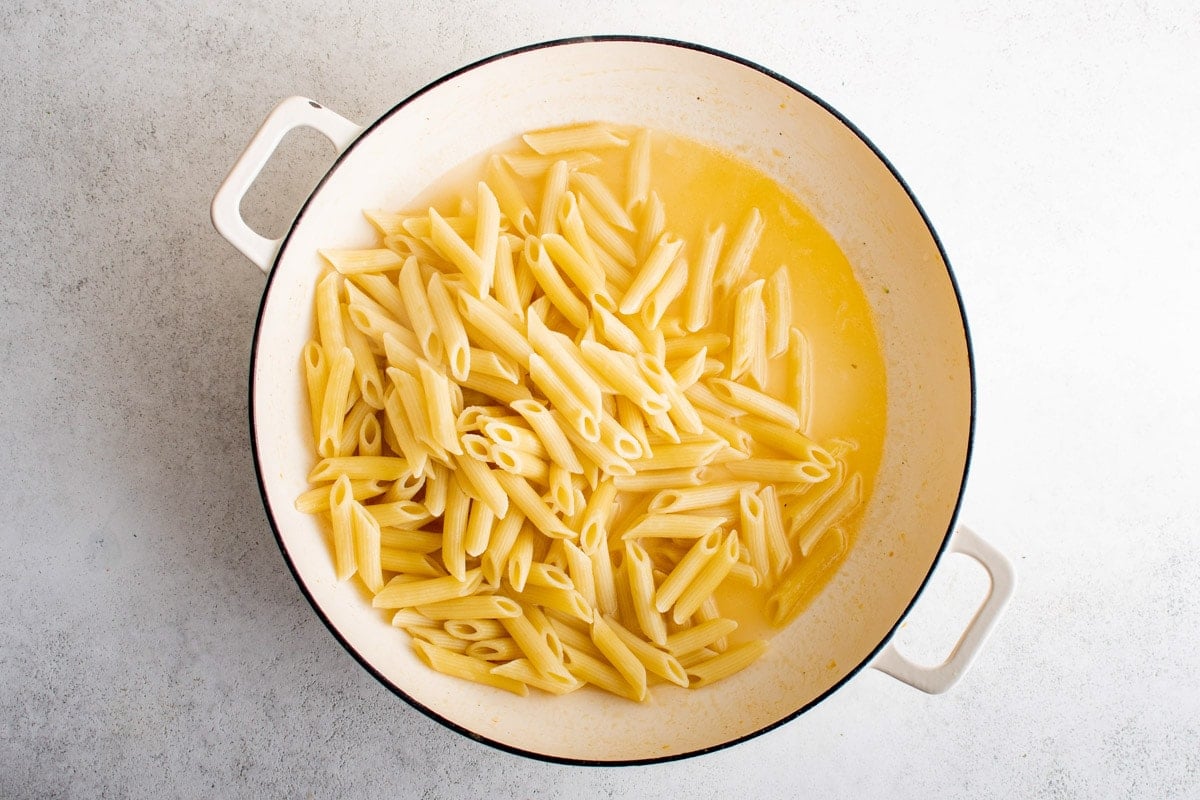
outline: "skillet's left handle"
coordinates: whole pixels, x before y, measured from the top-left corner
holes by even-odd
[[[363,128],[308,98],[293,96],[282,101],[271,111],[218,189],[211,204],[211,217],[215,228],[237,249],[264,272],[268,272],[283,239],[268,239],[251,229],[240,213],[240,205],[244,196],[287,133],[299,127],[311,127],[329,139],[339,154],[355,140]]]
[[[989,576],[991,585],[988,595],[959,639],[947,660],[938,666],[928,667],[914,663],[899,653],[892,641],[887,644],[872,664],[874,668],[929,694],[939,694],[951,688],[967,670],[1002,613],[1015,588],[1015,572],[1010,560],[967,527],[960,526],[953,537],[949,550],[969,556],[983,566]]]

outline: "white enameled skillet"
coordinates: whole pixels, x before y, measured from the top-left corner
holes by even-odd
[[[362,665],[407,702],[459,732],[507,750],[547,760],[590,764],[639,763],[694,755],[736,743],[788,721],[822,700],[866,665],[880,669],[927,692],[942,692],[962,676],[1014,589],[1013,569],[1004,557],[956,521],[971,449],[974,420],[974,378],[968,333],[957,287],[938,238],[905,183],[860,131],[821,100],[778,74],[733,56],[677,41],[604,36],[536,44],[481,61],[442,78],[403,101],[365,129],[307,98],[288,98],[271,112],[215,195],[211,212],[218,231],[268,275],[254,340],[250,383],[252,440],[264,505],[286,561],[317,614]],[[772,639],[769,655],[741,674],[702,691],[655,689],[654,702],[637,705],[590,690],[556,698],[537,693],[521,698],[433,673],[422,664],[355,582],[336,582],[327,543],[318,522],[293,508],[313,460],[299,353],[312,332],[312,300],[319,269],[317,247],[361,246],[374,240],[360,209],[400,207],[453,166],[526,129],[597,119],[674,131],[744,157],[794,192],[836,238],[853,265],[873,311],[887,367],[888,419],[883,463],[856,542],[844,566],[808,611]],[[911,664],[889,642],[944,553],[963,552],[986,567],[990,592],[946,662],[933,668]],[[288,130],[309,126],[327,136],[340,154],[281,240],[269,240],[249,229],[238,209],[242,197]]]

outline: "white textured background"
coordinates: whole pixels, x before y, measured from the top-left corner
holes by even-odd
[[[316,0],[264,3],[8,2],[0,8],[0,547],[0,797],[641,797],[1200,798],[1200,781],[1200,15],[1194,3],[994,3],[798,4],[757,0],[721,4],[533,2],[358,2],[353,13]],[[261,509],[248,444],[246,365],[263,276],[210,229],[208,201],[267,110],[284,95],[305,94],[364,124],[425,83],[471,61],[523,43],[583,33],[650,33],[699,42],[755,60],[803,84],[852,119],[891,159],[925,206],[956,269],[974,336],[979,388],[977,446],[962,517],[1014,559],[1021,583],[1007,615],[973,669],[950,694],[931,698],[868,670],[806,716],[762,738],[707,757],[650,768],[594,769],[542,765],[468,741],[411,710],[357,666],[314,616],[288,574]],[[323,139],[294,134],[247,199],[246,214],[261,230],[279,234],[330,159]],[[900,636],[910,652],[932,658],[982,590],[980,576],[951,558]]]

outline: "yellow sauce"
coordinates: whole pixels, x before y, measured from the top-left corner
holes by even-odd
[[[726,226],[726,249],[749,210],[757,206],[765,221],[764,231],[742,284],[768,276],[783,264],[790,269],[792,293],[792,324],[804,331],[812,346],[811,424],[806,434],[824,446],[836,439],[853,441],[858,447],[842,456],[850,473],[862,475],[864,499],[870,496],[882,455],[886,418],[886,379],[884,362],[868,302],[848,260],[832,237],[799,201],[765,173],[741,159],[698,142],[657,130],[653,135],[651,189],[658,194],[665,208],[666,229],[684,240],[688,259],[695,259],[705,230],[722,223]],[[739,619],[740,626],[731,642],[762,638],[771,634],[762,609],[770,589],[748,591],[736,580],[727,580],[717,594],[723,616]],[[433,206],[450,213],[482,173],[482,156],[453,170],[413,204],[413,211]],[[584,168],[618,191],[626,185],[628,149],[609,148],[592,151],[602,162]],[[779,399],[786,398],[786,357],[774,359],[766,392]],[[537,215],[542,178],[518,180]],[[488,153],[530,152],[520,140],[512,140]],[[857,537],[857,514],[842,526],[852,548]],[[836,571],[836,566],[812,590],[813,597]],[[612,130],[632,136],[636,129],[613,126]],[[717,323],[717,330],[728,333],[728,323]]]

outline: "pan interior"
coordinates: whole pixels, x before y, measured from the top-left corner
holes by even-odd
[[[953,521],[967,460],[971,420],[970,362],[962,316],[948,268],[928,226],[903,186],[863,139],[823,105],[769,74],[708,52],[647,41],[590,41],[527,50],[485,63],[441,82],[390,112],[353,145],[313,195],[286,240],[268,285],[256,344],[252,411],[260,474],[268,507],[284,551],[310,598],[339,638],[384,681],[449,724],[508,748],[551,759],[614,762],[661,759],[721,746],[772,726],[816,701],[864,663],[895,626],[931,570]],[[433,673],[423,666],[355,582],[336,582],[324,532],[314,520],[292,508],[313,460],[299,353],[312,334],[312,298],[319,269],[316,248],[365,246],[376,240],[360,209],[403,207],[434,180],[472,155],[525,130],[594,118],[645,126],[704,141],[750,161],[796,194],[840,243],[870,303],[888,368],[888,422],[883,461],[856,546],[844,566],[807,613],[773,638],[770,653],[746,672],[701,692],[655,687],[655,702],[639,705],[593,692],[521,698]]]

